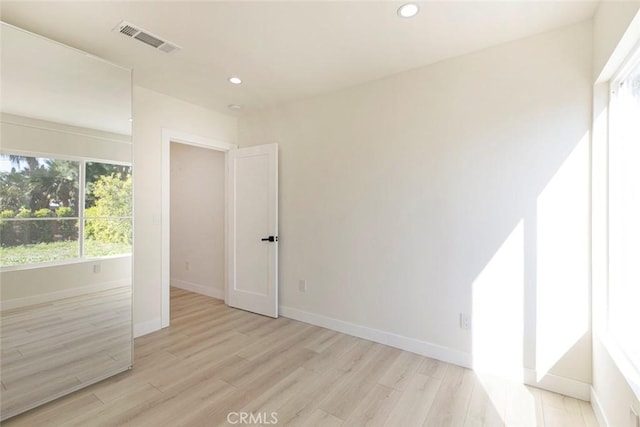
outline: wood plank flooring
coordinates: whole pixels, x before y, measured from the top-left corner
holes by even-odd
[[[131,363],[131,287],[127,286],[15,309],[1,311],[0,323],[0,377],[2,384],[0,391],[0,410],[3,418],[21,412],[39,402],[45,401],[113,373],[127,369]]]
[[[284,318],[272,319],[226,307],[221,301],[177,289],[171,289],[171,327],[137,339],[134,369],[9,420],[5,426],[201,426],[238,425],[240,412],[252,413],[264,425],[273,425],[272,412],[278,420],[277,425],[298,426],[559,426],[598,426],[589,403],[530,387],[476,374],[470,370],[343,334]]]

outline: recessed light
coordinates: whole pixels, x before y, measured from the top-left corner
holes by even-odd
[[[419,7],[417,4],[413,3],[409,3],[402,5],[397,11],[398,16],[399,16],[403,18],[409,18],[415,16],[419,11]]]
[[[242,83],[242,81],[239,77],[233,76],[231,77],[229,77],[228,80],[230,83],[235,84],[237,85]]]
[[[237,104],[231,104],[227,106],[229,109],[234,110],[238,110],[242,109],[242,106]]]

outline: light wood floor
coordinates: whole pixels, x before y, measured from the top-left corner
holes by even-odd
[[[0,323],[0,378],[1,382],[0,397],[2,419],[21,412],[37,403],[45,401],[119,371],[127,369],[131,363],[132,344],[131,339],[131,287],[127,286],[15,309],[1,311]]]
[[[172,288],[171,327],[135,340],[135,369],[9,420],[5,426],[30,425],[112,426],[119,425],[144,426],[213,426],[225,424],[229,412],[277,413],[278,425],[333,426],[496,426],[597,426],[589,403],[541,390],[488,377],[477,376],[473,371],[354,337],[284,318],[272,319],[226,307],[221,301]]]

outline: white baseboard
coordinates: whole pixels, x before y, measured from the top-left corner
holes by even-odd
[[[608,421],[601,405],[600,401],[594,388],[590,386],[590,402],[594,412],[596,418],[600,426],[607,427],[610,425]]]
[[[134,324],[133,330],[134,338],[135,338],[157,331],[161,329],[161,318],[159,317],[151,320]]]
[[[285,306],[280,306],[280,314],[285,317],[322,327],[404,350],[471,369],[472,365],[472,358],[471,354],[424,341],[359,325],[352,323]]]
[[[130,285],[131,281],[130,279],[119,280],[99,283],[85,286],[67,289],[21,298],[7,300],[0,302],[0,309],[1,311],[50,302],[66,298],[70,298],[87,294]]]
[[[537,372],[534,370],[525,368],[523,378],[525,384],[586,401],[590,401],[591,397],[591,385],[587,383],[568,378],[546,373],[539,381],[537,378]]]
[[[220,289],[217,289],[199,284],[181,280],[172,278],[171,277],[170,282],[171,286],[175,287],[207,296],[218,299],[224,300],[224,291]]]
[[[286,306],[280,306],[280,314],[285,317],[322,327],[404,350],[449,363],[468,368],[473,369],[473,358],[472,354],[424,341],[363,326]],[[590,384],[563,377],[547,374],[541,380],[537,382],[536,371],[525,369],[523,375],[524,383],[550,391],[588,401],[590,400]]]

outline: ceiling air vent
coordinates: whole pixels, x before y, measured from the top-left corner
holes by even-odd
[[[133,38],[165,53],[172,53],[182,48],[175,44],[162,39],[145,30],[142,29],[126,21],[122,21],[119,25],[115,27],[113,31],[115,31],[128,37]]]

